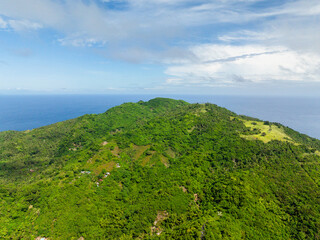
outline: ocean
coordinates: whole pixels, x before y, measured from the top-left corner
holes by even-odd
[[[104,112],[110,108],[126,102],[136,102],[140,100],[146,101],[160,95],[149,95],[31,95],[21,95],[17,96],[7,95],[0,95],[0,131],[14,130],[21,131],[35,128],[78,117],[85,114],[98,113]],[[285,97],[227,96],[189,95],[163,95],[159,97],[168,97],[176,99],[181,99],[191,103],[203,103],[207,102],[216,104],[237,113],[261,119],[280,123],[312,137],[320,139],[320,98]]]

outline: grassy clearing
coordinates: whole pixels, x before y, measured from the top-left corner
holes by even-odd
[[[115,148],[112,150],[111,151],[112,154],[117,157],[119,156],[120,150],[118,146],[117,145],[113,147]]]
[[[116,164],[116,163],[112,161],[98,166],[94,169],[93,170],[96,175],[99,175],[102,171],[104,168],[107,172],[111,172]]]
[[[320,156],[320,152],[317,150],[313,153],[304,153],[303,152],[302,157],[310,155],[313,155]],[[312,149],[311,147],[310,149]]]
[[[204,104],[200,111],[202,113],[206,113],[207,111],[205,107],[205,106]]]
[[[150,155],[146,156],[146,157],[142,159],[141,165],[144,166],[146,166],[150,161],[153,155]]]
[[[133,147],[135,151],[135,160],[139,159],[144,152],[149,148],[151,147],[149,145],[145,146],[140,146],[134,145]]]
[[[199,117],[200,115],[200,113],[206,113],[207,112],[205,104],[200,104],[200,108],[198,108],[194,114],[194,115]]]
[[[93,157],[88,160],[84,167],[86,169],[92,171],[95,175],[99,175],[104,169],[108,172],[112,171],[116,163],[114,160],[116,156],[118,158],[120,151],[119,147],[113,142],[114,143],[110,143],[104,142],[100,145],[102,145],[102,147],[97,154],[96,153]],[[110,146],[111,144],[111,148],[114,150],[110,150]]]
[[[187,130],[189,134],[190,133],[195,129],[195,126],[191,127],[193,128]]]
[[[170,148],[167,150],[166,149],[166,153],[172,158],[175,158],[176,155],[174,151]]]
[[[242,134],[241,137],[242,137],[249,140],[260,140],[266,143],[273,140],[284,141],[286,141],[294,143],[292,139],[287,135],[285,134],[283,129],[277,126],[272,124],[268,125],[264,124],[264,122],[256,121],[251,121],[242,119],[238,119],[240,120],[244,123],[246,127],[250,128],[250,130],[254,131],[258,129],[259,133],[250,135],[246,135]]]
[[[161,162],[168,168],[169,167],[169,163],[168,158],[164,157],[166,156],[161,155],[160,158]]]

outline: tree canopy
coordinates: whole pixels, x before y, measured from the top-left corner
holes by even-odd
[[[0,133],[0,239],[35,239],[39,237],[53,239],[320,239],[320,141],[299,133],[278,123],[266,122],[236,114],[213,104],[191,104],[173,99],[157,98],[147,102],[127,103],[113,108],[102,114],[85,115],[81,117],[32,130],[20,132],[10,131]]]

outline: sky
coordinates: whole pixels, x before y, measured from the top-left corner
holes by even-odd
[[[167,94],[191,94],[320,96],[320,0],[314,0],[9,0],[0,0],[0,94]]]

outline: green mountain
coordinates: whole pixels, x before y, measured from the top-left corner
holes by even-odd
[[[0,239],[178,239],[320,239],[320,141],[294,131],[277,123],[265,122],[237,114],[212,104],[189,104],[183,101],[159,98],[147,102],[127,103],[113,108],[102,114],[85,116],[24,132],[9,131],[0,133]]]

